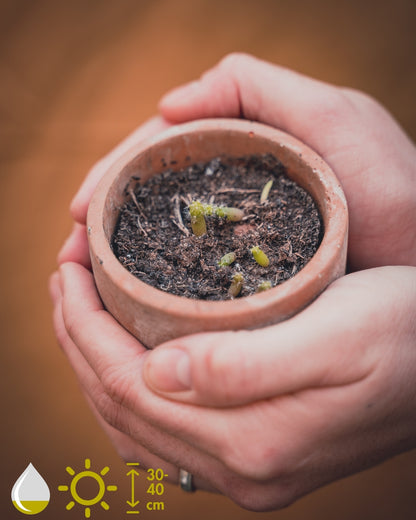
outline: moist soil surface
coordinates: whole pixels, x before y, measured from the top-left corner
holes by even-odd
[[[261,282],[270,282],[272,287],[280,284],[292,277],[302,269],[312,257],[320,244],[323,229],[319,212],[312,198],[307,192],[286,176],[284,165],[271,155],[255,155],[236,159],[216,158],[207,163],[193,164],[180,171],[167,170],[141,185],[139,177],[133,177],[126,189],[127,199],[120,212],[119,220],[112,238],[112,248],[119,261],[134,275],[144,282],[169,293],[195,299],[214,300],[230,299],[229,289],[233,276],[237,273],[243,274],[244,282],[238,298],[256,293]],[[192,233],[188,206],[194,200],[219,206],[235,207],[244,210],[244,217],[238,223],[214,216],[206,217],[207,233],[199,238]],[[257,245],[269,258],[269,266],[263,267],[254,260],[250,249]],[[218,263],[222,256],[233,251],[237,259],[229,266],[219,267]],[[270,180],[274,181],[266,202],[260,203],[260,197],[264,186]]]

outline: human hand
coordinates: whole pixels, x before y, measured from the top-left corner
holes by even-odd
[[[139,127],[108,154],[93,166],[71,203],[71,213],[75,222],[71,234],[67,239],[58,255],[58,264],[71,261],[79,263],[87,268],[91,268],[86,229],[86,221],[88,206],[94,190],[107,168],[121,156],[125,151],[135,144],[158,133],[171,125],[161,117],[157,116],[152,118]]]
[[[197,489],[217,490],[248,509],[265,510],[283,507],[319,486],[370,466],[416,445],[416,424],[414,406],[416,371],[415,331],[416,315],[416,267],[386,267],[354,273],[338,280],[304,311],[286,322],[262,330],[204,334],[178,339],[151,352],[146,350],[103,309],[90,272],[78,264],[63,264],[51,281],[51,291],[55,306],[55,325],[58,338],[76,373],[93,408],[123,456],[130,460],[139,460],[144,466],[161,467],[175,480],[178,466],[194,473]],[[175,367],[179,367],[179,388],[174,381]],[[181,354],[189,357],[189,370]],[[192,387],[186,391],[183,384],[189,381]]]
[[[264,62],[247,55],[231,54],[198,80],[174,90],[162,99],[159,109],[165,118],[175,123],[206,117],[242,117],[259,121],[284,130],[298,138],[319,153],[333,169],[341,182],[349,205],[350,223],[348,258],[350,269],[355,270],[384,265],[416,265],[416,239],[415,226],[416,204],[416,148],[384,108],[367,95],[350,89],[336,87],[304,76],[284,68]]]
[[[259,331],[200,335],[180,339],[148,353],[101,308],[90,274],[79,266],[62,266],[63,295],[55,289],[55,323],[59,338],[98,415],[122,452],[147,460],[151,452],[174,466],[182,466],[196,475],[197,488],[215,488],[244,506],[260,510],[280,507],[320,485],[378,462],[415,445],[412,403],[415,360],[410,345],[414,344],[415,272],[409,268],[385,268],[354,274],[339,280],[305,311],[285,323]],[[178,94],[161,102],[162,114],[174,122],[205,116],[244,116],[283,128],[315,148],[334,168],[346,191],[351,215],[349,261],[357,270],[383,264],[415,264],[413,174],[414,150],[410,142],[384,110],[361,94],[329,86],[247,57],[233,56],[205,76],[194,93]],[[193,390],[167,392],[166,384],[173,381],[160,357],[169,350],[177,362],[178,350],[192,353],[189,373],[184,362],[179,363],[181,377],[192,381]],[[75,247],[76,239],[59,260],[75,260],[85,265],[86,248]],[[84,211],[71,210],[81,222],[91,190],[75,204]],[[281,102],[281,108],[270,110],[271,89]],[[249,382],[263,379],[264,385],[249,387]],[[362,142],[368,139],[370,150],[362,150]],[[213,342],[225,348],[214,352]],[[165,383],[156,387],[158,375]],[[140,379],[142,369],[147,385]],[[95,305],[85,308],[88,301]]]

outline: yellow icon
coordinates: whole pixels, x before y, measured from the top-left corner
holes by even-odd
[[[131,500],[127,500],[126,503],[132,508],[136,507],[140,502],[139,500],[135,500],[135,476],[139,476],[139,472],[138,472],[133,468],[125,475],[131,477]],[[131,463],[126,463],[127,466],[137,466],[141,465],[137,462],[129,462]],[[137,514],[140,512],[129,510],[131,511],[126,511],[127,514]]]
[[[109,505],[102,499],[106,491],[116,491],[118,486],[112,485],[106,486],[102,477],[108,473],[109,467],[107,466],[102,469],[99,474],[90,470],[91,466],[91,462],[90,459],[85,459],[85,471],[77,473],[69,466],[66,469],[67,473],[73,477],[70,486],[62,485],[58,486],[58,491],[70,491],[73,499],[66,506],[66,510],[71,510],[74,506],[76,502],[85,507],[84,513],[86,518],[90,518],[91,514],[90,506],[100,503],[101,507],[106,510],[109,510]],[[77,487],[82,480],[83,479],[93,479],[98,485],[98,493],[92,498],[88,499],[81,497],[77,489]]]
[[[26,515],[34,515],[39,513],[45,509],[49,502],[50,498],[50,492],[48,486],[43,478],[31,463],[30,463],[14,484],[11,494],[12,501],[17,510]]]

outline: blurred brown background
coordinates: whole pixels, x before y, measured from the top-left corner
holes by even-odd
[[[10,490],[17,477],[31,460],[51,486],[52,502],[39,518],[84,518],[83,508],[77,505],[70,513],[64,509],[68,497],[55,491],[58,484],[67,483],[66,465],[81,471],[86,457],[91,458],[93,470],[109,465],[108,483],[118,483],[120,491],[109,498],[111,509],[106,513],[98,506],[92,509],[92,518],[127,518],[121,502],[129,496],[125,468],[87,409],[72,372],[56,344],[51,323],[51,308],[47,292],[47,278],[55,268],[55,255],[72,226],[67,206],[91,165],[156,110],[157,99],[169,88],[196,77],[231,50],[246,51],[326,81],[362,89],[375,96],[389,108],[411,136],[416,139],[416,3],[412,0],[361,1],[241,0],[70,0],[1,0],[0,5],[0,54],[1,268],[1,393],[2,399],[0,518],[19,518],[10,501]],[[416,453],[412,451],[371,470],[329,486],[305,498],[284,511],[264,514],[243,511],[225,499],[202,493],[189,496],[169,484],[164,496],[165,512],[156,513],[142,512],[140,518],[201,519],[216,517],[238,519],[271,518],[282,520],[352,520],[414,520],[416,508]],[[139,485],[143,505],[147,499],[144,477]]]

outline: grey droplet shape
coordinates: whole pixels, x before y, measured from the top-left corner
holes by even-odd
[[[45,508],[49,502],[50,496],[50,491],[48,485],[32,463],[30,463],[16,481],[11,492],[11,499],[17,510],[25,514],[37,514]]]

